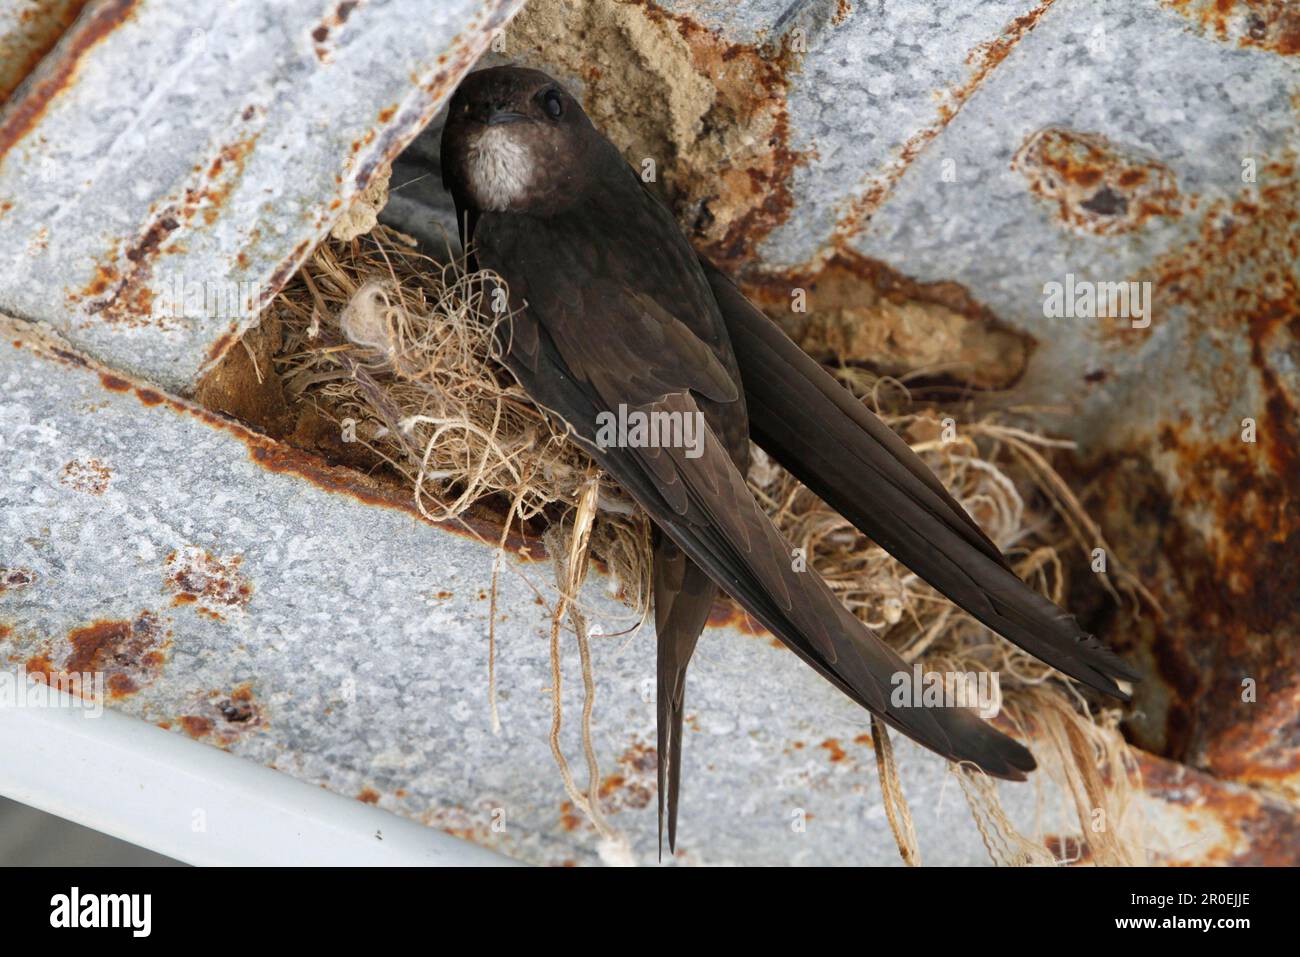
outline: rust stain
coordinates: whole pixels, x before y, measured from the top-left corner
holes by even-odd
[[[611,814],[626,810],[643,810],[653,803],[657,790],[657,752],[655,747],[639,737],[634,737],[633,741],[617,758],[619,769],[603,778],[598,789],[602,811]],[[592,828],[590,822],[571,802],[565,801],[560,805],[560,824],[567,831]]]
[[[1190,864],[1225,866],[1278,866],[1293,867],[1300,863],[1300,816],[1294,807],[1247,788],[1222,783],[1207,774],[1138,752],[1145,791],[1179,812],[1187,829],[1195,838],[1189,847],[1179,849]]]
[[[56,667],[54,663],[54,648],[47,648],[28,659],[27,673],[51,679],[56,676],[78,676],[89,673],[102,675],[109,697],[120,698],[131,694],[158,678],[166,659],[165,649],[171,644],[164,637],[160,621],[152,611],[144,610],[133,619],[100,620],[68,632],[67,641],[70,648],[61,664]],[[76,692],[88,698],[92,689],[81,686]]]
[[[217,701],[215,707],[227,724],[237,725],[244,729],[261,725],[264,721],[264,715],[261,707],[254,697],[251,684],[245,683],[234,688],[229,695]]]
[[[101,383],[107,390],[115,392],[122,393],[129,391],[131,386],[129,382],[115,375],[105,372],[100,372],[99,376]]]
[[[101,495],[108,489],[113,474],[111,469],[98,459],[88,458],[70,461],[63,466],[60,473],[60,482],[77,491],[94,495]]]
[[[187,546],[168,554],[165,565],[165,584],[174,594],[174,604],[197,604],[211,616],[221,621],[221,612],[246,607],[251,599],[253,586],[241,572],[242,556],[217,557],[196,546]]]
[[[1092,851],[1088,843],[1075,835],[1046,835],[1043,840],[1046,847],[1058,861],[1073,866],[1084,865],[1092,862],[1093,856]]]
[[[1161,0],[1162,4],[1187,17],[1193,29],[1205,36],[1244,48],[1256,48],[1287,56],[1300,53],[1300,10],[1292,0]]]
[[[29,569],[14,567],[6,567],[0,566],[0,595],[12,591],[27,587],[35,583],[37,576],[35,572]]]
[[[208,224],[214,223],[234,187],[242,178],[247,158],[253,151],[260,133],[255,133],[220,147],[198,183],[184,190],[183,199],[169,204],[141,229],[136,239],[120,252],[117,242],[95,267],[90,282],[79,291],[69,291],[66,298],[70,306],[83,303],[85,311],[105,322],[133,327],[155,324],[167,326],[175,322],[183,303],[156,300],[154,278],[155,266],[161,256],[184,251],[177,243],[168,244],[169,236],[199,215]]]
[[[17,23],[10,25],[10,32],[0,40],[0,104],[8,99],[17,87],[49,52],[60,38],[71,26],[85,5],[87,0],[49,0],[43,3],[24,8]]]
[[[193,738],[202,738],[212,733],[215,724],[210,718],[191,715],[184,715],[179,718],[179,722],[186,733]]]
[[[25,664],[25,672],[48,683],[57,677],[59,669],[55,666],[49,656],[45,654],[39,654],[29,657]]]
[[[73,352],[63,349],[55,348],[51,350],[55,356],[66,364],[84,368],[88,368],[88,363],[85,358]],[[15,343],[16,347],[19,344]]]
[[[1128,558],[1167,611],[1166,617],[1100,623],[1113,637],[1128,633],[1160,679],[1139,685],[1130,731],[1141,747],[1229,779],[1244,782],[1296,800],[1300,797],[1300,494],[1300,382],[1291,371],[1300,352],[1300,181],[1294,161],[1264,163],[1256,186],[1206,207],[1197,240],[1157,261],[1151,271],[1162,309],[1177,310],[1186,324],[1186,337],[1213,345],[1196,351],[1180,374],[1205,385],[1208,393],[1193,410],[1167,409],[1152,431],[1139,433],[1112,454],[1087,463],[1084,478],[1096,479],[1107,536],[1128,543]],[[1247,417],[1256,420],[1256,442],[1243,441],[1241,422]],[[1246,700],[1245,681],[1253,683],[1255,701]]]
[[[712,608],[707,623],[708,627],[732,630],[751,637],[769,637],[769,632],[728,596],[719,595]]]
[[[340,28],[346,23],[353,11],[358,5],[358,0],[345,0],[339,3],[333,12],[311,30],[314,51],[319,61],[326,64],[330,58],[330,49],[327,44],[331,35],[331,31]]]
[[[573,832],[587,822],[583,816],[579,815],[571,802],[566,801],[562,803],[560,821],[561,825],[566,831]]]
[[[56,59],[47,59],[38,68],[18,100],[10,103],[0,126],[0,163],[4,160],[15,145],[31,131],[57,96],[71,86],[82,59],[92,48],[124,23],[135,8],[135,0],[102,0],[89,10],[87,16],[77,21],[71,31],[65,34],[64,45]]]
[[[376,805],[380,798],[380,794],[374,789],[366,786],[357,796],[357,800],[367,804]]]
[[[827,751],[829,755],[829,760],[833,763],[837,763],[842,761],[846,758],[846,753],[837,739],[829,738],[820,743],[819,747]]]
[[[841,242],[861,229],[893,190],[914,161],[960,112],[966,103],[993,70],[1002,63],[1020,41],[1034,28],[1057,0],[1043,0],[1036,7],[1007,24],[997,38],[977,45],[966,57],[971,70],[964,82],[943,92],[935,120],[915,133],[903,144],[889,169],[875,178],[864,193],[848,203],[833,232],[834,242]]]
[[[1154,218],[1179,216],[1184,212],[1184,202],[1179,193],[1174,172],[1157,159],[1113,143],[1100,134],[1079,132],[1054,126],[1031,134],[1013,157],[1011,167],[1025,177],[1032,192],[1054,205],[1061,222],[1096,235],[1119,235],[1141,229]]]

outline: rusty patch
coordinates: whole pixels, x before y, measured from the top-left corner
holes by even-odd
[[[27,673],[45,680],[88,674],[102,674],[108,697],[123,698],[151,683],[161,674],[170,642],[165,639],[160,621],[152,611],[144,610],[131,620],[100,620],[68,632],[67,641],[70,647],[61,664],[54,665],[56,648],[48,646],[29,658],[26,665]],[[69,684],[60,681],[62,687],[76,689],[84,697],[90,697],[93,690],[76,681]]]
[[[192,715],[185,715],[178,718],[182,728],[190,737],[198,739],[207,736],[213,731],[214,723],[210,718]]]
[[[237,725],[244,729],[262,724],[264,720],[261,707],[254,697],[250,683],[244,683],[233,689],[229,695],[217,701],[215,706],[225,723],[232,725]]]
[[[1204,36],[1241,47],[1257,48],[1283,55],[1300,54],[1300,10],[1292,0],[1160,0],[1163,5],[1185,16],[1194,30]]]
[[[1300,500],[1300,384],[1293,372],[1300,353],[1300,181],[1294,161],[1266,163],[1254,188],[1206,207],[1199,238],[1155,263],[1152,271],[1161,309],[1176,310],[1186,324],[1186,336],[1206,343],[1179,373],[1207,386],[1194,411],[1165,407],[1154,430],[1138,434],[1111,455],[1088,463],[1085,476],[1097,480],[1107,536],[1127,543],[1128,556],[1169,613],[1166,617],[1102,623],[1106,632],[1135,637],[1160,680],[1140,684],[1130,731],[1143,748],[1232,779],[1267,788],[1295,800],[1300,798]],[[1243,419],[1256,420],[1256,442],[1243,441]],[[1254,701],[1243,700],[1253,685]]]
[[[59,481],[64,485],[77,491],[94,495],[101,495],[108,489],[113,474],[111,469],[96,457],[69,461],[61,468]]]
[[[0,567],[0,595],[12,591],[27,587],[35,583],[37,576],[34,571],[23,568]]]
[[[233,188],[242,178],[247,158],[253,151],[260,133],[254,132],[246,137],[221,147],[204,171],[200,163],[198,183],[183,190],[183,198],[169,204],[142,227],[136,239],[120,252],[116,243],[104,259],[95,266],[90,283],[78,291],[69,291],[66,297],[69,306],[84,303],[84,311],[107,323],[136,327],[154,324],[167,328],[175,324],[184,308],[184,302],[171,302],[172,292],[165,292],[160,300],[154,279],[155,266],[161,256],[181,251],[177,243],[168,244],[170,235],[199,215],[207,225],[214,222]]]
[[[202,738],[217,746],[228,749],[250,734],[257,733],[264,728],[268,720],[262,705],[255,698],[251,683],[246,682],[229,691],[215,690],[194,696],[181,709],[184,713],[166,724],[169,728],[176,722],[186,734],[194,738]]]
[[[357,796],[357,799],[363,803],[374,805],[378,804],[381,795],[374,789],[366,786]]]
[[[53,663],[49,655],[45,654],[39,654],[29,657],[25,663],[25,673],[47,683],[52,683],[59,676],[59,670]]]
[[[1185,209],[1173,171],[1157,159],[1115,144],[1100,134],[1079,132],[1059,127],[1048,127],[1029,136],[1012,159],[1012,168],[1025,177],[1032,192],[1055,206],[1059,218],[1065,224],[1096,235],[1118,235],[1141,229],[1155,217],[1179,216]]]
[[[1075,835],[1046,835],[1043,839],[1044,845],[1058,862],[1073,866],[1088,864],[1092,862],[1093,858],[1092,850],[1086,841]]]
[[[846,753],[838,740],[833,738],[828,738],[819,745],[820,748],[828,752],[830,762],[835,763],[841,762],[847,757]]]
[[[174,604],[196,603],[200,609],[221,621],[222,612],[246,607],[252,596],[253,586],[240,571],[242,556],[217,557],[196,546],[187,546],[167,556],[165,568],[165,584],[175,594]]]
[[[49,52],[64,33],[70,28],[85,5],[87,0],[48,0],[23,9],[16,23],[12,23],[7,34],[0,38],[0,103],[4,102]]]
[[[918,283],[881,262],[840,247],[818,264],[777,272],[752,272],[743,284],[743,291],[809,353],[824,360],[865,364],[882,374],[893,375],[941,369],[942,375],[974,388],[999,390],[1011,387],[1022,377],[1034,347],[1034,339],[1007,326],[956,282]],[[803,290],[805,313],[792,310],[795,290]]]
[[[1300,816],[1293,807],[1247,788],[1220,783],[1210,776],[1177,764],[1139,753],[1138,757],[1146,793],[1162,801],[1181,816],[1186,830],[1186,843],[1172,849],[1171,863],[1193,863],[1197,865],[1276,866],[1293,867],[1300,863]]]
[[[310,32],[313,42],[313,49],[319,61],[323,63],[329,62],[331,50],[328,44],[332,31],[339,29],[345,24],[354,10],[358,5],[358,0],[344,0]]]
[[[639,737],[634,737],[631,745],[622,752],[617,759],[618,769],[602,779],[599,790],[602,812],[613,813],[628,810],[643,810],[654,802],[657,791],[657,752],[655,747]],[[565,801],[560,806],[560,824],[566,831],[574,831],[580,828],[591,829],[590,821],[575,808],[571,802]]]
[[[135,0],[103,0],[91,8],[86,16],[76,21],[72,29],[64,35],[63,45],[56,58],[45,58],[24,88],[19,99],[8,103],[0,124],[0,163],[16,144],[30,132],[55,98],[71,85],[82,59],[88,51],[124,23],[135,7]]]
[[[959,113],[966,103],[993,70],[1002,63],[1014,48],[1035,26],[1056,0],[1043,0],[1036,7],[1007,24],[997,38],[977,45],[967,56],[966,61],[971,69],[964,82],[943,92],[935,120],[912,135],[900,148],[896,157],[887,170],[873,179],[863,193],[848,203],[833,232],[833,240],[840,242],[859,231],[879,208],[915,160]]]
[[[769,632],[728,596],[720,594],[713,604],[707,623],[708,627],[732,630],[751,637],[769,637]]]

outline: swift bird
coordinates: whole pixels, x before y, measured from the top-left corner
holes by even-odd
[[[1019,580],[1000,551],[903,441],[791,341],[712,265],[696,256],[670,211],[654,196],[568,92],[542,71],[499,66],[469,74],[451,100],[440,151],[444,185],[453,195],[466,249],[506,281],[513,315],[502,341],[506,365],[535,402],[567,422],[575,438],[653,519],[658,691],[659,830],[675,851],[686,668],[720,587],[824,678],[886,723],[950,760],[971,762],[995,777],[1020,781],[1036,766],[1030,751],[963,708],[897,707],[889,701],[895,675],[910,673],[903,660],[848,611],[813,571],[805,570],[745,486],[750,438],[858,528],[979,621],[1088,687],[1122,698],[1138,675],[1065,612]],[[600,425],[611,414],[635,417],[646,421],[659,412],[703,422],[701,444],[612,444],[602,440]]]

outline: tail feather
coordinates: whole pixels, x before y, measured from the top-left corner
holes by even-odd
[[[666,815],[669,850],[674,854],[682,761],[682,737],[686,670],[699,636],[706,624],[717,593],[715,583],[670,540],[656,533],[654,548],[654,580],[657,647],[657,687],[656,691],[659,829],[660,858],[662,854]]]

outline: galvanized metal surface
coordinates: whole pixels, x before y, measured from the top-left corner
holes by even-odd
[[[1105,528],[1171,614],[1099,623],[1151,670],[1133,727],[1140,741],[1251,788],[1151,760],[1154,848],[1177,860],[1294,860],[1296,769],[1300,756],[1297,464],[1298,234],[1295,20],[1279,5],[1058,0],[1041,3],[634,3],[533,1],[506,51],[566,77],[632,159],[657,158],[666,190],[695,239],[770,307],[803,286],[814,313],[835,298],[879,302],[880,283],[941,313],[936,335],[915,331],[891,361],[962,359],[972,383],[1005,390],[1008,403],[1052,403],[1070,414],[1040,421],[1085,443],[1077,485],[1094,480]],[[18,611],[5,647],[36,671],[114,646],[116,707],[534,861],[595,860],[594,838],[560,796],[546,748],[544,612],[513,573],[501,643],[505,728],[498,738],[485,729],[481,591],[492,566],[484,546],[430,530],[365,482],[127,382],[5,347],[8,425],[22,425],[21,479],[5,490],[7,527],[23,529],[0,612]],[[0,284],[0,308],[49,321],[85,350],[183,391],[253,318],[217,301],[180,320],[167,312],[188,288],[270,296],[374,170],[415,132],[515,4],[457,4],[429,13],[400,2],[294,8],[251,1],[223,14],[156,2],[94,2],[0,115],[0,248],[14,264]],[[852,860],[859,850],[894,861],[856,713],[760,637],[706,638],[691,683],[700,710],[688,753],[684,861]],[[649,860],[653,822],[652,706],[637,691],[650,676],[649,635],[627,646],[597,640],[601,701],[610,703],[598,737],[614,819]],[[983,852],[939,766],[904,746],[906,785],[928,861],[983,861]],[[1071,273],[1097,281],[1152,280],[1156,288],[1152,328],[1044,317],[1042,285]],[[364,688],[378,721],[339,706],[343,689]],[[395,175],[392,210],[426,186]],[[754,700],[801,704],[769,710],[734,694],[758,680]],[[805,835],[789,829],[794,807],[814,813]],[[1239,441],[1242,417],[1260,423],[1258,444]],[[512,565],[542,588],[549,568]],[[1009,796],[1015,815],[1029,814],[1024,789]],[[961,321],[957,354],[941,323]],[[507,832],[491,831],[496,807],[506,808]],[[1258,700],[1242,701],[1243,678],[1259,685]],[[406,208],[417,228],[429,205]],[[1248,158],[1258,182],[1240,182]]]
[[[0,792],[121,839],[145,845],[176,860],[202,866],[512,866],[512,861],[471,843],[328,792],[113,711],[86,711],[83,698],[55,693],[37,707],[0,701],[0,747],[7,758],[0,772]]]
[[[151,0],[93,1],[0,114],[0,224],[7,275],[0,287],[0,310],[53,323],[72,341],[111,363],[178,390],[190,390],[205,366],[220,356],[309,252],[354,195],[422,127],[520,0],[455,0],[434,5],[392,0],[282,3],[264,0],[198,5]]]
[[[4,102],[54,44],[78,15],[87,0],[9,0],[0,6],[0,103]]]
[[[653,862],[656,851],[652,633],[615,636],[631,624],[604,576],[595,574],[582,595],[602,636],[592,640],[597,685],[595,733],[604,810],[629,847],[605,846],[566,799],[548,744],[550,709],[549,617],[543,603],[555,598],[549,563],[510,553],[501,574],[496,641],[500,734],[492,732],[487,675],[488,590],[495,551],[474,537],[431,527],[396,494],[370,485],[347,469],[332,469],[204,411],[47,346],[19,323],[0,328],[0,467],[9,478],[0,494],[0,562],[10,586],[0,593],[0,663],[14,673],[102,672],[109,708],[534,863]],[[899,863],[880,799],[864,714],[766,636],[732,626],[708,630],[691,671],[679,863]],[[1253,858],[1295,819],[1265,806],[1253,831],[1218,814],[1223,788],[1193,774],[1170,800],[1149,800],[1150,846],[1173,859]],[[925,861],[936,864],[985,864],[987,856],[957,787],[940,759],[900,739],[897,756]],[[1018,822],[1067,836],[1073,830],[1050,786],[1040,810],[1034,786],[1004,786],[1003,801]],[[564,641],[565,749],[583,781],[577,723],[581,705],[577,654],[571,637]]]

